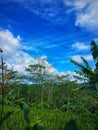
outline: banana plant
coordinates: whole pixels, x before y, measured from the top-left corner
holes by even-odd
[[[94,41],[92,41],[91,44],[91,50],[92,54],[95,64],[95,70],[94,68],[95,73],[94,77],[96,82],[97,87],[98,85],[98,47]]]
[[[94,60],[95,64],[95,69],[91,68],[89,64],[84,57],[80,56],[82,57],[80,57],[84,64],[85,65],[83,65],[72,59],[71,60],[72,64],[73,63],[80,68],[80,71],[75,71],[76,73],[84,77],[84,79],[86,79],[87,81],[87,78],[89,83],[90,87],[88,88],[96,90],[97,88],[96,87],[98,84],[98,47],[94,41],[92,41],[91,44],[91,48],[92,56]]]

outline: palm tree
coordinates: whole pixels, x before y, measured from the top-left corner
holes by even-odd
[[[72,59],[71,60],[72,64],[73,63],[81,69],[77,71],[75,71],[75,72],[80,75],[84,76],[84,78],[88,79],[89,85],[90,85],[90,89],[92,89],[96,90],[96,87],[98,83],[98,47],[94,41],[92,41],[91,44],[91,48],[92,56],[94,60],[95,64],[95,69],[92,69],[84,57],[81,56],[81,60],[83,61],[84,65],[83,65]]]

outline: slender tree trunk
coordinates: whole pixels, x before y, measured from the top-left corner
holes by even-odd
[[[48,102],[50,100],[51,94],[50,95],[51,91],[51,84],[49,82],[48,91]]]
[[[42,82],[42,86],[41,97],[41,107],[43,110],[43,106],[44,96],[44,82]]]
[[[3,121],[4,107],[4,84],[5,80],[4,73],[4,67],[3,58],[1,58],[1,67],[2,73],[2,77],[1,82],[2,80],[1,87],[1,92],[2,96],[1,105],[1,109],[0,122],[0,130],[1,130],[3,125]]]

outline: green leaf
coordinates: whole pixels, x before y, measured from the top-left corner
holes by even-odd
[[[97,70],[98,68],[98,47],[94,41],[92,41],[91,44],[91,49],[92,55],[94,59],[96,67]]]

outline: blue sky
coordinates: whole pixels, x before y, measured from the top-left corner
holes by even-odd
[[[65,73],[69,71],[73,72],[76,68],[70,61],[71,58],[81,63],[80,56],[84,56],[93,67],[92,57],[90,51],[90,43],[93,39],[97,44],[98,40],[98,15],[97,10],[98,4],[98,0],[61,0],[1,0],[0,3],[0,46],[4,51],[3,56],[8,66],[14,66],[17,71],[18,69],[21,73],[29,64],[35,64],[33,63],[41,62],[48,67],[49,71],[54,72]]]

